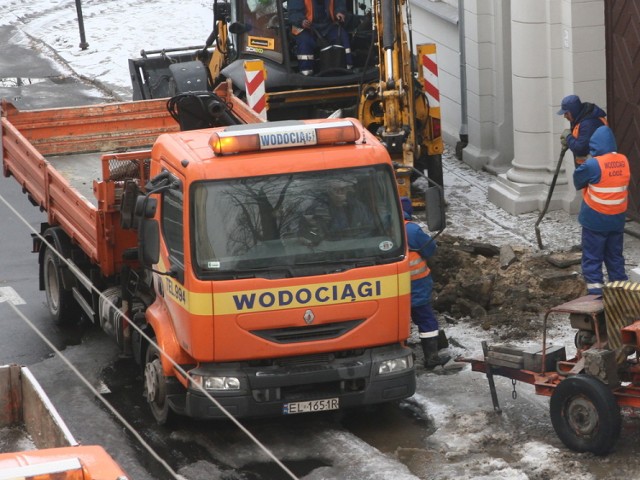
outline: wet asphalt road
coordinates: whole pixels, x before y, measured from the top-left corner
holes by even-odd
[[[44,292],[39,290],[37,255],[32,253],[31,232],[27,225],[40,232],[40,223],[46,221],[46,215],[30,203],[15,180],[1,176],[0,181],[0,193],[5,201],[0,201],[0,235],[3,247],[0,251],[0,288],[11,295],[0,295],[0,321],[2,328],[0,339],[0,362],[25,365],[30,368],[62,415],[76,439],[83,444],[102,444],[134,479],[149,480],[159,477],[149,473],[150,468],[139,448],[97,401],[88,389],[19,316],[10,305],[10,300],[20,312],[31,321],[56,348],[63,351],[92,384],[98,385],[102,370],[117,358],[118,352],[114,343],[102,332],[94,329],[63,330],[53,325],[49,316]],[[109,100],[95,87],[70,76],[36,50],[12,43],[18,32],[10,27],[0,27],[0,43],[3,47],[0,57],[0,96],[21,109],[36,109],[98,103]]]

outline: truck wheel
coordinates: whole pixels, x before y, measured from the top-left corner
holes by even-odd
[[[591,452],[597,455],[607,454],[612,448],[620,435],[621,423],[620,408],[610,388],[596,378],[585,375],[577,375],[564,380],[555,388],[550,401],[550,413],[552,424],[558,436],[567,447],[578,452]]]
[[[62,274],[60,268],[60,259],[50,248],[46,248],[43,258],[43,267],[44,283],[48,307],[55,324],[60,325],[71,325],[77,322],[79,313],[77,304],[70,290],[64,290],[62,280]]]
[[[145,361],[145,394],[152,413],[158,424],[163,425],[169,423],[172,416],[172,414],[167,397],[167,382],[163,371],[160,352],[155,345],[149,344],[146,352]]]

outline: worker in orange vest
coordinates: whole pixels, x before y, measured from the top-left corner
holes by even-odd
[[[345,0],[288,0],[288,14],[296,44],[296,53],[299,71],[304,75],[310,75],[314,74],[315,52],[318,40],[332,44],[339,44],[345,50],[346,69],[352,69],[353,61],[348,33],[345,28],[347,9]]]
[[[449,356],[440,357],[438,353],[438,337],[439,333],[438,322],[432,307],[432,299],[433,281],[427,261],[436,251],[436,242],[416,223],[411,221],[413,210],[411,200],[407,197],[401,197],[409,250],[409,256],[411,280],[411,319],[417,325],[422,348],[425,359],[425,368],[430,369],[444,365],[450,360]]]
[[[601,294],[604,280],[603,271],[603,262],[607,270],[609,281],[627,280],[623,250],[623,240],[625,220],[628,201],[628,187],[630,179],[630,167],[626,156],[616,152],[617,148],[614,134],[608,126],[601,126],[592,135],[589,143],[590,153],[593,158],[589,158],[574,171],[573,179],[576,189],[583,189],[583,200],[578,219],[582,227],[582,271],[589,294]]]
[[[596,105],[588,102],[583,103],[577,95],[569,95],[564,97],[561,103],[561,107],[557,114],[562,115],[570,122],[570,129],[565,129],[561,136],[561,142],[563,147],[567,147],[574,153],[574,162],[576,167],[583,163],[589,152],[589,140],[596,129],[603,125],[608,125],[605,111]]]

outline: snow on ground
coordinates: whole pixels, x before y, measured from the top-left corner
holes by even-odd
[[[530,385],[520,386],[518,403],[511,400],[512,383],[504,379],[496,379],[504,413],[500,418],[494,414],[485,377],[470,371],[468,365],[462,372],[450,375],[418,374],[418,393],[407,402],[409,406],[423,411],[433,423],[435,431],[424,434],[424,446],[416,451],[399,448],[395,455],[406,460],[411,473],[391,455],[382,454],[358,438],[344,432],[325,432],[308,440],[327,451],[337,463],[330,467],[322,467],[305,477],[309,480],[337,478],[527,479],[532,478],[586,479],[595,477],[576,461],[568,461],[559,441],[543,442],[544,435],[554,435],[548,417],[546,399],[532,394]],[[127,59],[138,56],[141,49],[202,45],[209,34],[212,24],[211,0],[135,0],[124,2],[117,0],[82,0],[88,50],[81,50],[74,0],[6,0],[0,3],[0,25],[17,26],[28,38],[27,43],[76,74],[97,81],[118,100],[131,99]],[[488,187],[494,178],[484,172],[473,171],[448,153],[444,157],[446,197],[449,223],[447,233],[500,246],[506,244],[536,248],[534,227],[539,212],[516,216],[509,215],[487,201]],[[543,240],[548,249],[565,250],[580,242],[580,231],[575,217],[560,211],[548,212],[541,226]],[[480,341],[493,339],[492,334],[462,322],[447,327],[448,334],[460,344],[450,348],[452,355],[480,356]],[[552,323],[549,338],[556,343],[572,345],[573,333],[566,321]],[[188,466],[196,479],[204,471],[212,474],[212,465],[204,463]],[[289,446],[289,450],[275,452],[289,458],[307,451]],[[639,248],[629,250],[630,262],[638,264]],[[243,457],[242,452],[234,452],[234,456]]]
[[[18,26],[33,39],[33,46],[63,62],[75,73],[99,82],[118,99],[125,101],[131,99],[128,58],[139,58],[141,49],[152,50],[178,46],[182,47],[203,45],[213,27],[212,0],[193,0],[177,2],[173,0],[133,0],[125,2],[117,0],[81,0],[85,37],[89,47],[85,50],[79,49],[80,37],[75,0],[4,0],[0,5],[0,25]]]

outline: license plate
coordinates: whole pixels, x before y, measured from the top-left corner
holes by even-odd
[[[331,398],[329,399],[316,400],[299,402],[294,402],[283,404],[283,415],[292,414],[307,413],[340,409],[339,408],[339,398]]]

